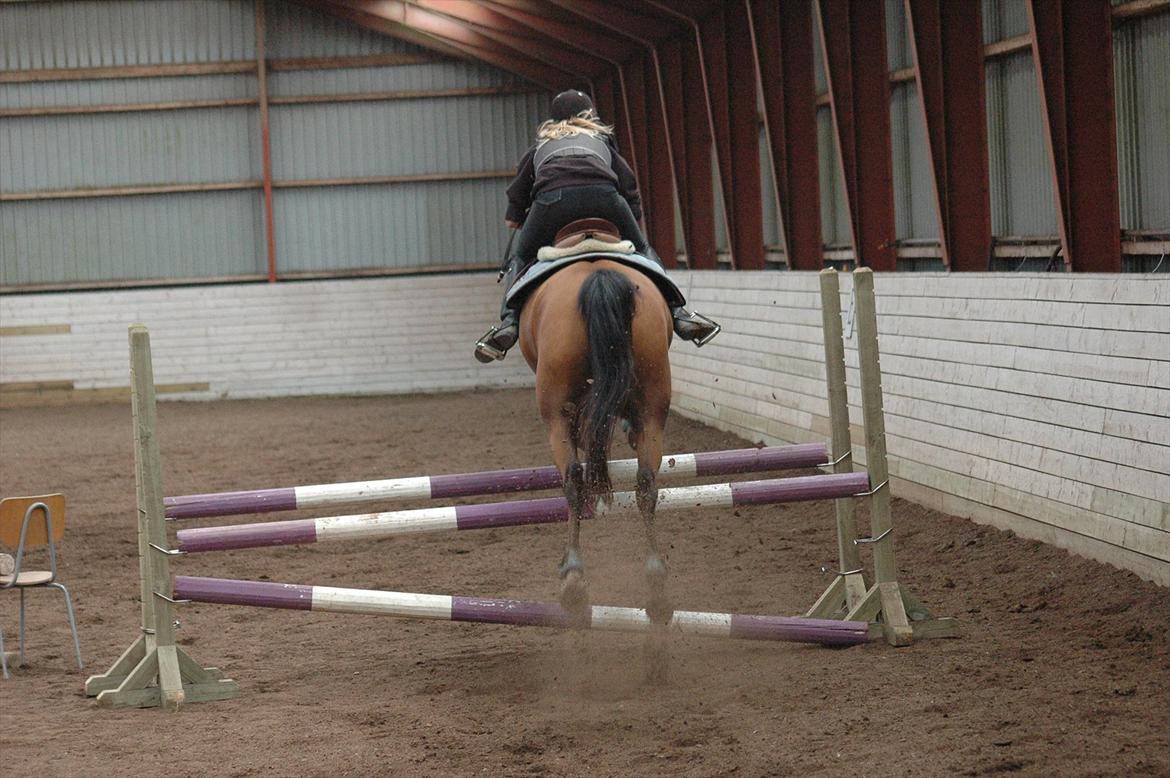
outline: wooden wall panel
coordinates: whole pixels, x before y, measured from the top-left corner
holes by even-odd
[[[1112,563],[1170,587],[1170,282],[1133,276],[1076,277],[977,275],[958,277],[899,274],[876,278],[890,465],[895,494]],[[761,273],[728,279],[718,274],[683,273],[690,301],[699,309],[723,321],[725,333],[700,352],[683,343],[674,346],[675,408],[686,415],[764,443],[820,441],[828,435],[816,275],[800,273]],[[855,348],[846,348],[856,460],[863,461]],[[848,310],[848,282],[845,278],[842,309]]]
[[[3,386],[71,381],[76,399],[104,397],[94,391],[128,386],[127,325],[141,321],[151,328],[157,381],[161,384],[196,384],[195,391],[169,393],[166,398],[199,399],[456,390],[462,388],[531,385],[530,373],[518,353],[501,364],[483,366],[472,358],[473,342],[497,317],[500,293],[492,273],[310,282],[269,285],[240,285],[16,296],[7,297],[0,315],[0,328],[69,324],[69,333],[0,338],[0,405],[30,400]],[[69,400],[59,391],[46,399]]]

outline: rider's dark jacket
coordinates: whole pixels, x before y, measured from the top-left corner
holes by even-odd
[[[506,219],[522,224],[534,199],[541,191],[563,187],[611,183],[626,200],[637,221],[642,215],[640,196],[634,175],[628,163],[618,154],[609,136],[595,139],[584,134],[534,145],[529,149],[519,163],[516,176],[507,188],[508,205]],[[600,148],[590,149],[597,144]]]

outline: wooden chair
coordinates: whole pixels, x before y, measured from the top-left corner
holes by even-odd
[[[15,550],[13,570],[8,574],[0,574],[0,591],[14,588],[20,591],[19,637],[19,662],[24,663],[25,623],[25,589],[39,587],[53,587],[63,592],[79,668],[83,666],[71,597],[66,587],[57,580],[57,544],[63,539],[65,526],[65,502],[62,494],[8,498],[0,500],[0,543]],[[25,549],[37,546],[48,546],[49,570],[23,570]],[[2,635],[0,635],[0,659],[3,663],[4,677],[8,675],[6,658],[3,651]],[[39,514],[39,520],[33,518]]]

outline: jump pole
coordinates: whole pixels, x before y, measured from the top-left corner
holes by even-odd
[[[538,467],[444,475],[414,477],[178,496],[165,498],[167,519],[182,519],[262,513],[370,502],[393,502],[418,499],[441,499],[551,489],[562,487],[562,478],[555,466]],[[750,473],[826,465],[828,461],[826,447],[822,442],[796,445],[668,455],[664,457],[658,475],[665,480]],[[636,458],[608,462],[609,473],[615,484],[633,484],[639,464]]]
[[[805,615],[812,617],[838,616],[848,621],[874,622],[890,645],[907,646],[915,639],[960,636],[958,622],[951,618],[937,618],[898,581],[894,552],[894,526],[890,503],[889,473],[885,434],[881,373],[873,273],[870,268],[858,268],[852,275],[866,465],[872,487],[864,496],[870,500],[870,537],[858,537],[852,500],[836,499],[840,569],[831,584]],[[830,456],[836,473],[852,470],[852,443],[850,434],[837,270],[827,269],[820,273],[826,361],[826,375],[832,436]],[[862,545],[873,546],[874,584],[866,588],[858,547]]]
[[[558,604],[518,600],[408,593],[181,576],[175,579],[176,597],[195,602],[386,616],[401,618],[563,628],[571,626],[567,615]],[[667,629],[681,634],[721,638],[800,642],[834,646],[855,645],[869,641],[869,625],[865,622],[722,613],[676,611]],[[652,625],[643,609],[609,606],[591,606],[588,629],[625,632],[648,632]]]
[[[402,534],[481,529],[569,521],[569,506],[564,496],[543,499],[467,505],[199,528],[180,530],[176,533],[178,551],[188,553],[272,546],[311,544],[324,541],[383,538]],[[671,488],[659,490],[657,512],[679,511],[700,508],[786,503],[844,497],[866,492],[869,488],[869,477],[864,471],[847,473]],[[593,517],[599,517],[617,510],[632,509],[637,505],[635,492],[617,492],[610,506],[599,504],[594,510]]]

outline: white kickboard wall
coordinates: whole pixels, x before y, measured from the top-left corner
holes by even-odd
[[[20,332],[0,339],[0,384],[72,382],[74,394],[128,386],[127,326],[138,321],[150,328],[155,377],[162,398],[191,399],[238,398],[328,394],[391,394],[533,384],[522,357],[484,366],[472,357],[475,340],[498,320],[501,292],[492,274],[478,273],[366,279],[265,283],[10,296],[0,299],[0,332]],[[58,330],[38,335],[36,326]]]
[[[1170,278],[1133,275],[878,274],[876,284],[890,468],[894,495],[1060,546],[1170,586]],[[532,377],[518,354],[486,367],[470,356],[474,340],[494,321],[500,299],[491,273],[4,296],[0,301],[0,402],[122,397],[128,382],[127,325],[141,321],[151,328],[156,382],[162,399],[208,399],[323,394],[402,393],[532,385]],[[721,321],[726,330],[703,350],[679,341],[673,348],[675,409],[687,416],[768,444],[826,440],[828,431],[817,274],[811,272],[678,272],[677,277],[695,307]],[[846,345],[856,462],[863,463],[855,347]],[[850,280],[842,275],[842,308],[848,311]]]
[[[874,276],[892,494],[1131,570],[1170,587],[1170,278],[1146,275],[904,274]],[[815,273],[679,273],[691,304],[724,323],[725,332],[702,350],[674,346],[675,408],[686,415],[763,442],[826,440],[829,436],[818,281]],[[865,462],[855,341],[845,348],[855,462]],[[842,274],[842,309],[847,320],[851,280]]]

